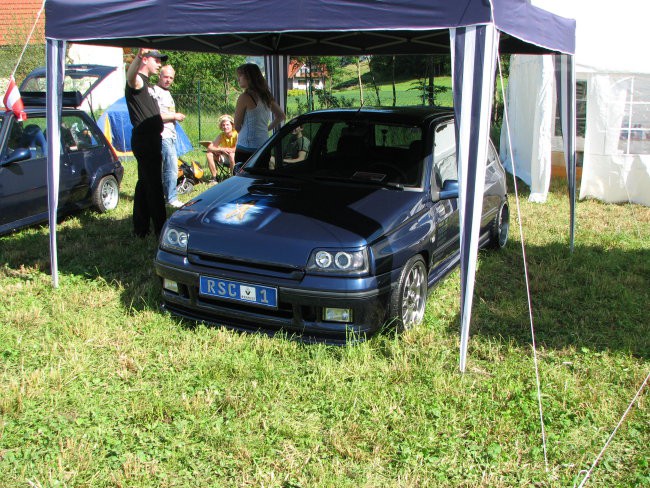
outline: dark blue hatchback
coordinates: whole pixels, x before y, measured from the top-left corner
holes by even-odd
[[[244,165],[240,173],[201,194],[171,216],[163,231],[154,266],[162,281],[164,307],[179,316],[245,330],[272,332],[282,331],[309,341],[316,340],[337,343],[365,338],[387,325],[402,330],[416,325],[423,320],[428,290],[459,264],[458,188],[453,117],[450,110],[427,108],[364,109],[332,110],[307,113],[286,125]],[[509,220],[505,173],[494,148],[489,148],[480,243],[500,248],[506,244]]]
[[[65,215],[91,206],[100,212],[110,211],[119,204],[119,188],[124,170],[114,151],[93,119],[85,112],[76,108],[100,78],[116,68],[80,65],[66,69],[66,78],[75,81],[74,86],[85,89],[85,94],[77,91],[64,93],[61,121],[61,151],[59,185],[59,215]],[[19,122],[12,112],[0,113],[0,236],[23,227],[48,221],[47,170],[47,133],[46,126],[44,68],[31,73],[21,86],[27,120]]]

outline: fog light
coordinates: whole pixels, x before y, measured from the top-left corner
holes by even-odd
[[[174,281],[164,278],[163,281],[163,288],[169,291],[176,293],[178,293],[178,283]]]
[[[323,320],[326,321],[339,322],[343,322],[348,323],[352,321],[352,309],[336,308],[323,308]]]

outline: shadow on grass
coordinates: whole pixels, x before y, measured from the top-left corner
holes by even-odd
[[[577,245],[572,255],[565,243],[555,243],[543,246],[528,246],[526,250],[530,277],[533,314],[538,346],[560,350],[569,347],[597,350],[622,350],[643,358],[650,358],[650,341],[647,309],[650,302],[650,250],[630,250]],[[121,300],[126,309],[160,309],[160,284],[154,272],[153,262],[158,242],[152,235],[144,240],[133,237],[131,217],[120,218],[97,214],[88,210],[77,215],[78,225],[61,225],[58,231],[58,262],[60,272],[93,280],[100,279],[121,288]],[[530,330],[520,247],[512,241],[502,252],[481,252],[479,269],[476,278],[471,335],[502,338],[523,345],[530,344]],[[0,260],[12,269],[29,268],[49,273],[49,237],[46,229],[32,228],[0,239]],[[459,320],[457,315],[447,326],[456,334]]]
[[[650,340],[647,309],[650,302],[650,250],[627,251],[578,245],[572,255],[566,245],[558,243],[545,246],[527,246],[526,250],[534,325],[537,345],[548,349],[587,348],[593,351],[621,350],[645,359],[650,357]],[[481,252],[479,270],[476,276],[471,334],[495,337],[521,345],[531,344],[530,326],[521,251],[518,244],[511,243],[501,252]],[[458,315],[449,328],[457,330],[459,320]]]
[[[79,220],[79,225],[64,225],[59,227],[57,233],[58,267],[60,273],[79,276],[93,280],[98,278],[121,288],[121,300],[126,308],[139,310],[148,309],[158,309],[160,304],[160,285],[153,268],[153,261],[157,247],[157,240],[153,234],[142,240],[132,235],[132,217],[118,218],[98,214],[90,210],[86,210],[73,217]],[[46,225],[3,237],[0,241],[0,253],[3,263],[14,269],[24,267],[50,274],[49,235]]]

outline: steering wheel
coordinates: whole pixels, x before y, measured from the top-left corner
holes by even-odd
[[[405,171],[399,166],[389,162],[381,161],[379,162],[375,162],[370,164],[367,168],[370,171],[376,171],[385,172],[389,177],[389,181],[391,176],[399,176],[397,183],[405,183],[409,178]],[[383,169],[389,171],[379,171]]]

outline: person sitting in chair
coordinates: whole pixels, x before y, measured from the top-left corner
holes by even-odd
[[[238,132],[233,128],[234,120],[230,115],[226,114],[219,117],[218,121],[221,132],[207,147],[207,152],[206,156],[208,164],[212,177],[208,182],[213,184],[217,182],[217,171],[216,164],[228,165],[230,170],[230,174],[233,174],[235,163],[235,149],[238,138]]]

